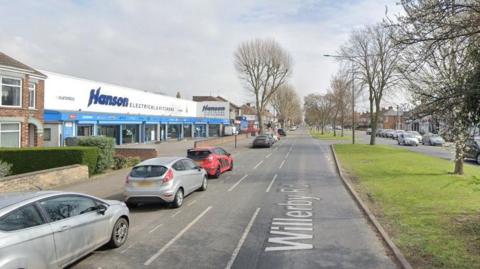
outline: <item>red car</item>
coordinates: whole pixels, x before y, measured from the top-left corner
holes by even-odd
[[[219,147],[201,147],[199,148],[189,149],[187,152],[187,157],[195,161],[198,165],[206,170],[209,176],[217,178],[224,172],[233,170],[233,159],[230,154],[223,149]]]

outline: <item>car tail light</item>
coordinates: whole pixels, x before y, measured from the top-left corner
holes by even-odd
[[[174,177],[172,169],[168,169],[168,170],[165,175],[162,181],[162,183],[166,183],[174,179],[172,178]]]

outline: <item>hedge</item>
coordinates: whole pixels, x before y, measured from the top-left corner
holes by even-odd
[[[98,156],[98,149],[94,147],[61,147],[50,148],[46,147],[44,148],[26,148],[16,149],[4,148],[0,149],[0,160],[8,163],[12,165],[11,170],[12,175],[31,172],[70,165],[77,164],[87,165],[89,168],[89,173],[93,174],[96,168]]]
[[[98,159],[95,170],[95,173],[101,173],[108,169],[112,167],[114,163],[114,159],[113,159],[115,151],[114,146],[115,148],[115,141],[113,138],[102,136],[87,136],[83,137],[75,137],[74,143],[79,146],[98,147]]]

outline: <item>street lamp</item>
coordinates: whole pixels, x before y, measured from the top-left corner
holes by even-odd
[[[354,78],[354,73],[355,75],[354,68],[354,62],[352,59],[353,57],[346,56],[334,55],[325,54],[324,57],[338,58],[342,58],[347,59],[351,61],[351,68],[352,76],[351,80],[352,88],[352,144],[355,144],[355,97]]]

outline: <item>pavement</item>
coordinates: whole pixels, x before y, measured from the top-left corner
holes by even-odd
[[[312,139],[303,129],[293,132],[269,149],[250,149],[248,140],[236,149],[224,147],[234,153],[235,171],[225,173],[218,179],[210,179],[207,191],[194,193],[187,197],[182,208],[176,209],[158,205],[141,206],[130,211],[131,222],[129,238],[125,245],[117,249],[100,249],[73,265],[72,268],[369,268],[398,268],[389,256],[382,243],[370,226],[337,175],[328,142]],[[67,190],[84,192],[106,198],[120,198],[127,170],[122,170],[98,178],[86,183],[70,186]],[[186,152],[179,145],[178,152]]]

